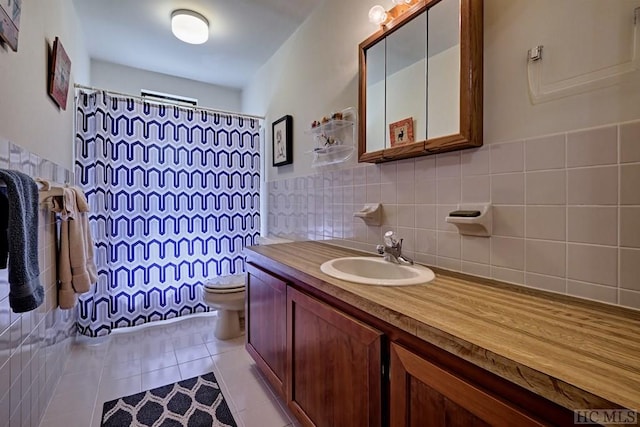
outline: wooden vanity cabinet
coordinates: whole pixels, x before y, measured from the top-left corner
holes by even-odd
[[[354,427],[381,426],[382,409],[381,404],[382,388],[381,332],[337,310],[326,304],[290,287],[287,291],[287,306],[288,328],[287,333],[289,373],[288,380],[288,405],[304,426],[345,426]]]
[[[287,303],[286,296],[287,286],[286,282],[250,264],[247,264],[246,308],[245,312],[246,328],[246,348],[262,372],[282,398],[286,398],[285,388],[286,374],[286,323]]]
[[[277,276],[267,272],[248,262],[247,267],[246,348],[255,361],[259,369],[303,425],[314,426],[381,426],[382,406],[382,381],[381,332],[333,308],[327,304],[298,291]]]
[[[404,426],[457,427],[510,426],[527,427],[548,425],[535,420],[515,407],[447,371],[399,345],[391,342],[390,359],[390,425],[396,427]]]
[[[248,278],[247,293],[247,349],[265,376],[284,400],[302,425],[323,427],[338,426],[442,427],[497,426],[563,426],[572,424],[573,412],[535,394],[402,331],[370,315],[341,303],[337,309],[331,304],[332,298],[315,290],[310,286],[270,273],[251,263],[247,263]]]

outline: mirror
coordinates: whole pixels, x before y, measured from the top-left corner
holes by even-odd
[[[359,162],[381,162],[442,152],[482,145],[482,0],[420,0],[360,44]]]

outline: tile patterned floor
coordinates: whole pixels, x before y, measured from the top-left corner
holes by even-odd
[[[134,328],[119,329],[106,338],[96,339],[79,338],[74,344],[63,374],[41,422],[40,427],[100,427],[103,402],[213,371],[238,425],[246,427],[281,427],[295,425],[293,417],[280,403],[258,372],[254,363],[244,348],[244,336],[234,340],[220,341],[213,336],[215,314],[202,314],[165,322],[158,322]]]

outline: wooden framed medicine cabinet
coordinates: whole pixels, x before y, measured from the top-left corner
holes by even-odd
[[[359,45],[359,104],[358,155],[359,162],[376,163],[480,146],[482,145],[483,59],[483,0],[418,0],[405,11],[384,25]],[[390,131],[402,132],[403,128],[390,126],[408,119],[412,124],[413,139],[406,138],[404,133],[391,136]]]

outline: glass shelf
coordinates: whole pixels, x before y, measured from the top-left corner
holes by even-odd
[[[314,158],[311,165],[315,167],[343,162],[349,159],[355,151],[355,146],[351,145],[333,145],[335,146],[320,147],[313,150]]]
[[[356,149],[356,125],[357,117],[355,109],[351,106],[341,111],[343,119],[333,119],[305,131],[305,133],[312,135],[315,148],[307,153],[313,154],[312,167],[316,167],[338,163],[346,161],[352,156]]]
[[[347,127],[354,125],[354,122],[349,120],[331,120],[327,122],[313,128],[309,129],[306,133],[315,135],[320,134],[336,132]]]

